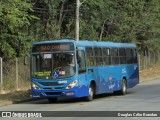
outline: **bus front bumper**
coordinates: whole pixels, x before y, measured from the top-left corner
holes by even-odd
[[[88,86],[83,86],[79,87],[77,86],[73,88],[68,90],[62,89],[64,90],[35,90],[34,88],[30,89],[32,90],[32,97],[35,98],[52,98],[65,97],[76,98],[81,97],[88,96],[88,92],[89,90]]]

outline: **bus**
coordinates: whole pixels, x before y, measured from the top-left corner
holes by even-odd
[[[50,102],[56,102],[58,98],[85,98],[89,101],[93,100],[95,95],[106,93],[111,93],[115,92],[122,95],[126,94],[128,88],[131,88],[135,86],[139,83],[139,70],[137,53],[137,49],[135,44],[131,43],[126,43],[104,42],[91,41],[83,40],[79,41],[67,39],[60,40],[53,40],[49,41],[37,42],[33,43],[31,53],[31,89],[33,98],[46,98]]]

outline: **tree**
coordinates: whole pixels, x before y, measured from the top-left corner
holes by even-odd
[[[47,40],[64,38],[70,36],[74,37],[74,31],[73,24],[74,26],[73,20],[75,16],[75,0],[42,0],[40,1],[35,1],[34,10],[35,10],[34,15],[40,18],[38,22],[33,22],[32,25],[34,27],[31,31],[38,37],[38,40]]]
[[[29,45],[31,41],[28,41],[28,39],[25,39],[28,37],[27,32],[27,30],[31,20],[37,18],[29,14],[29,12],[32,11],[32,4],[30,3],[26,0],[11,0],[13,1],[7,0],[2,0],[0,3],[0,57],[2,57],[6,59],[6,60],[12,58],[16,56],[21,56],[29,46]]]
[[[11,58],[15,56],[20,56],[24,55],[29,48],[32,42],[35,41],[51,40],[65,38],[75,38],[75,26],[76,0],[11,0],[1,0],[0,9],[0,57]],[[80,39],[103,41],[128,42],[132,42],[136,43],[141,51],[145,48],[151,51],[158,50],[160,44],[158,41],[160,38],[160,15],[159,17],[160,9],[159,0],[100,0],[81,0],[83,3],[80,8]]]

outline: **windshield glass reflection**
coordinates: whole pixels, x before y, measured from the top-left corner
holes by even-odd
[[[54,79],[68,77],[73,76],[75,73],[75,57],[74,53],[54,53],[52,54],[39,54],[33,55],[32,60],[32,77],[39,78],[50,79]]]

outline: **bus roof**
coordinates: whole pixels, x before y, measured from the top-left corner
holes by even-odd
[[[122,48],[120,47],[130,48],[134,48],[137,46],[133,43],[122,43],[112,42],[98,41],[94,41],[82,40],[78,41],[71,39],[62,39],[60,40],[54,40],[46,41],[38,42],[34,42],[33,45],[44,44],[59,43],[70,42],[74,43],[77,47],[118,47]]]

